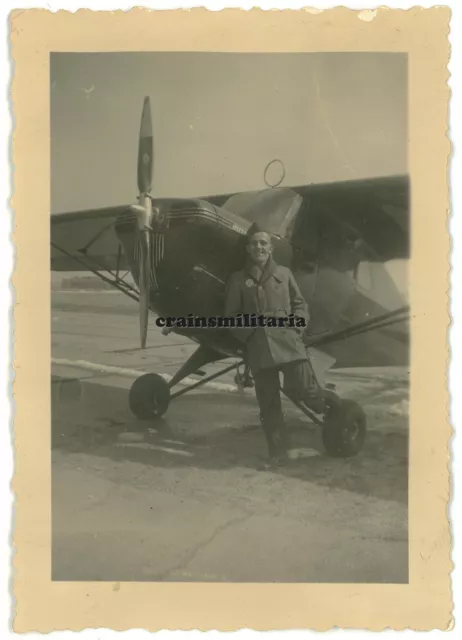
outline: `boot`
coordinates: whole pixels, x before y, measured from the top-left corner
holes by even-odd
[[[270,429],[266,424],[265,433],[268,449],[268,461],[264,464],[264,468],[271,468],[275,466],[281,466],[284,462],[286,457],[285,452],[285,444],[283,439],[279,430]]]
[[[277,434],[277,439],[279,454],[284,457],[287,456],[288,451],[290,448],[290,439],[286,424],[282,423],[279,427]]]
[[[268,450],[268,456],[270,460],[275,460],[279,457],[280,453],[280,448],[278,440],[277,433],[273,432],[274,433],[267,433],[266,435]]]

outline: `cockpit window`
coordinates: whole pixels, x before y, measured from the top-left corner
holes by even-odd
[[[393,261],[385,263],[362,261],[358,266],[355,272],[355,277],[359,291],[387,309],[395,309],[405,304],[406,296],[407,273],[406,268],[403,264],[406,261]]]
[[[268,189],[261,191],[235,194],[226,201],[224,208],[233,213],[244,218],[250,222],[259,224],[269,232],[282,237],[290,237],[297,214],[303,201],[302,197],[291,189],[283,188],[281,189]]]
[[[355,273],[355,277],[359,288],[364,291],[370,291],[373,286],[373,277],[371,268],[371,264],[368,262],[360,262],[357,267]]]

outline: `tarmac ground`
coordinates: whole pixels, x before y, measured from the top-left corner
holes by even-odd
[[[52,496],[53,532],[52,574],[54,580],[116,581],[310,582],[407,583],[408,577],[407,493],[408,489],[408,372],[403,370],[332,371],[329,375],[341,395],[360,401],[368,416],[368,436],[363,451],[353,459],[332,459],[324,453],[320,433],[292,404],[284,403],[294,448],[294,460],[276,471],[258,470],[267,450],[258,422],[258,408],[253,392],[220,391],[209,387],[191,391],[173,400],[165,416],[157,422],[142,422],[131,416],[127,402],[128,390],[138,372],[151,371],[172,375],[196,346],[176,336],[163,337],[154,325],[149,331],[147,351],[138,349],[137,305],[117,293],[60,291],[52,294]],[[232,372],[218,382],[233,386]]]

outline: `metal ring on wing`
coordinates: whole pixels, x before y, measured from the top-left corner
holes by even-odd
[[[271,188],[275,188],[279,186],[283,181],[286,175],[284,163],[280,159],[276,158],[269,162],[266,166],[264,170],[264,181],[267,186]],[[273,184],[269,182],[267,176],[269,168],[278,162],[281,167],[281,175],[280,179]]]

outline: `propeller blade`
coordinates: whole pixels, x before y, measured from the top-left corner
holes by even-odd
[[[139,300],[140,304],[139,311],[141,348],[145,349],[146,345],[149,313],[150,307],[150,287],[151,253],[150,248],[153,219],[153,207],[150,195],[151,190],[154,159],[153,140],[150,101],[149,97],[145,97],[142,112],[139,138],[138,157],[138,168],[137,175],[139,194],[139,203],[133,207],[137,219],[138,237],[140,247],[139,284]]]
[[[150,193],[152,185],[152,178],[154,158],[153,141],[150,101],[149,97],[145,97],[142,111],[138,152],[138,171],[137,175],[138,183],[138,187],[140,194],[146,194]]]
[[[139,299],[140,305],[139,310],[140,328],[141,348],[146,349],[148,321],[150,302],[150,234],[149,230],[144,230],[139,232],[140,252],[140,263],[139,286],[140,295]]]

